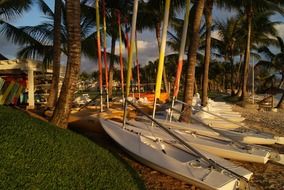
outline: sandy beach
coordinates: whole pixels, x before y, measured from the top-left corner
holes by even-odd
[[[269,162],[266,165],[250,163],[238,162],[234,162],[245,167],[250,170],[254,173],[253,177],[250,183],[257,188],[255,189],[266,190],[271,189],[284,190],[284,166],[282,165]],[[268,132],[280,136],[284,136],[284,112],[282,111],[275,112],[267,111],[258,111],[254,109],[250,109],[244,108],[238,106],[234,106],[233,109],[239,112],[246,118],[245,122],[250,126],[261,131]],[[272,147],[276,150],[283,154],[284,152],[284,145],[273,145]]]

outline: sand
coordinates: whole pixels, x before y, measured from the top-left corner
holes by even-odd
[[[250,163],[240,162],[234,162],[250,170],[254,173],[253,177],[250,183],[257,188],[255,189],[267,190],[271,189],[272,190],[284,190],[284,166],[279,164],[268,162],[266,165]],[[284,112],[282,111],[275,112],[267,111],[258,111],[255,109],[246,109],[238,106],[234,106],[232,110],[240,112],[246,119],[244,122],[253,128],[261,131],[268,132],[280,136],[284,136]],[[277,150],[284,155],[284,145],[273,145],[272,147]]]

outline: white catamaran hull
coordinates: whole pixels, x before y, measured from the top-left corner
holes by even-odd
[[[218,118],[201,118],[197,117],[194,115],[192,115],[193,120],[194,119],[197,119],[208,125],[213,126],[211,127],[217,128],[231,130],[235,129],[240,128],[240,125],[235,124]],[[235,120],[234,122],[236,122]]]
[[[110,136],[133,156],[143,163],[153,168],[182,180],[206,189],[220,189],[227,190],[236,189],[239,181],[234,177],[230,176],[211,168],[207,163],[186,151],[164,142],[159,142],[130,130],[126,128],[122,128],[122,124],[116,122],[99,119],[106,133]],[[244,168],[235,165],[225,160],[212,155],[206,154],[211,159],[216,159],[215,161],[223,164],[223,166],[248,179],[251,177],[252,173]]]
[[[243,161],[253,162],[265,164],[269,160],[270,154],[267,150],[259,149],[255,148],[247,150],[238,147],[230,142],[206,137],[187,133],[178,130],[174,131],[180,136],[188,143],[192,146],[196,148],[210,153],[221,157],[226,158]],[[149,130],[158,137],[171,139],[171,137],[163,132],[160,128],[156,127],[148,128],[149,124],[132,120],[131,119],[128,123],[135,127],[130,128],[135,131],[140,132],[137,128],[144,130]]]
[[[218,131],[216,132],[200,124],[191,124],[179,122],[175,122],[173,121],[171,122],[163,120],[158,120],[158,121],[167,126],[174,129],[181,130],[185,132],[191,133],[195,133],[206,136],[225,140],[230,140],[228,139],[223,137],[217,132],[219,131],[234,140],[245,143],[250,144],[269,145],[277,143],[278,144],[283,144],[283,137],[278,137],[271,134],[259,132],[243,130],[237,131],[238,130],[233,131],[215,128],[214,129]]]

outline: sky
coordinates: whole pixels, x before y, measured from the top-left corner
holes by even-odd
[[[152,61],[156,60],[158,56],[158,52],[157,43],[154,32],[147,30],[142,33],[138,33],[138,47],[139,51],[138,53],[139,63],[143,65],[144,64],[148,63],[148,61]],[[45,20],[46,20],[45,16],[41,14],[41,13],[37,7],[33,7],[30,11],[26,13],[20,18],[11,22],[10,23],[16,26],[31,26],[36,25],[40,23]],[[21,48],[9,42],[4,38],[0,36],[0,43],[1,45],[0,49],[0,53],[11,59],[16,58],[16,52]],[[84,71],[92,71],[97,69],[97,64],[93,61],[85,57],[82,57],[81,70]],[[225,21],[227,17],[233,14],[227,11],[218,9],[214,9],[213,20],[221,20]],[[282,24],[277,26],[277,28],[281,37],[284,38],[284,24]],[[280,15],[276,15],[271,19],[284,22],[284,17]],[[53,9],[53,1],[46,0],[47,4]],[[170,48],[166,48],[166,53],[170,53],[172,51]],[[118,54],[118,43],[117,41],[116,50],[116,54]],[[124,57],[126,57],[126,52],[124,48],[123,49],[124,53]],[[110,51],[110,45],[108,42],[108,51]],[[212,35],[217,36],[217,31]],[[63,58],[63,62],[67,61]]]

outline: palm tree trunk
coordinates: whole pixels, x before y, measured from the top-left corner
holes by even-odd
[[[60,72],[60,67],[61,47],[61,0],[55,0],[55,4],[54,31],[53,51],[53,70],[52,81],[50,89],[50,91],[47,103],[47,107],[49,108],[53,108],[55,105],[57,101],[59,88]]]
[[[51,120],[52,123],[62,128],[67,128],[69,115],[72,107],[72,103],[75,90],[79,75],[81,59],[81,39],[80,16],[80,0],[66,0],[66,6],[67,24],[68,40],[67,44],[68,48],[68,53],[67,68],[65,77],[59,99],[56,106],[54,113]]]
[[[109,99],[112,100],[113,90],[113,83],[114,67],[114,63],[115,47],[116,39],[113,35],[112,37],[111,44],[111,55],[110,59],[109,72],[109,93],[108,91],[109,95]]]
[[[203,72],[202,89],[202,103],[201,101],[202,106],[206,106],[208,102],[208,80],[209,68],[211,53],[211,34],[212,18],[213,0],[207,0],[205,6],[204,10],[206,25],[206,42],[205,53],[204,68]]]
[[[241,79],[242,77],[241,70],[243,63],[242,65],[242,60],[243,54],[240,54],[240,60],[238,70],[237,75],[236,79],[237,77],[237,89],[236,96],[241,97],[242,91],[242,86]]]
[[[241,83],[240,85],[241,81],[241,73],[240,75],[241,71],[242,61],[242,57],[243,57],[241,53],[240,55],[240,59],[238,69],[236,78],[237,80],[237,88],[238,92],[235,94],[237,95],[240,90],[241,92]]]
[[[195,95],[198,91],[198,88],[197,81],[194,77],[194,93]]]
[[[197,59],[197,52],[199,44],[199,33],[202,15],[204,7],[205,1],[206,0],[200,0],[195,2],[194,6],[196,6],[197,7],[193,9],[194,11],[194,17],[191,29],[192,31],[190,38],[190,42],[191,46],[189,47],[188,54],[189,55],[188,60],[188,64],[186,78],[186,84],[184,92],[184,100],[188,105],[183,107],[183,112],[181,115],[180,120],[185,122],[189,122],[192,111],[191,108],[193,97],[194,88],[195,68],[196,63]]]
[[[231,72],[231,80],[230,78],[231,82],[230,80],[231,84],[230,82],[231,90],[231,96],[234,96],[235,95],[234,88],[234,80],[233,82],[234,74],[234,63],[233,56],[230,57]]]
[[[248,68],[250,59],[250,55],[251,37],[252,20],[252,16],[253,10],[252,12],[252,7],[250,4],[246,9],[247,22],[248,32],[247,37],[247,41],[245,53],[245,60],[243,70],[242,90],[242,93],[241,100],[245,102],[246,102],[248,98],[247,86],[248,74]]]
[[[156,40],[157,38],[158,48],[160,52],[161,43],[161,39],[160,32],[161,24],[159,21],[156,25]],[[163,75],[164,87],[167,93],[169,92],[168,86],[168,82],[166,72],[166,68],[164,67],[163,71]]]
[[[284,73],[281,74],[282,76],[281,80],[278,86],[278,88],[281,88],[284,82]]]

